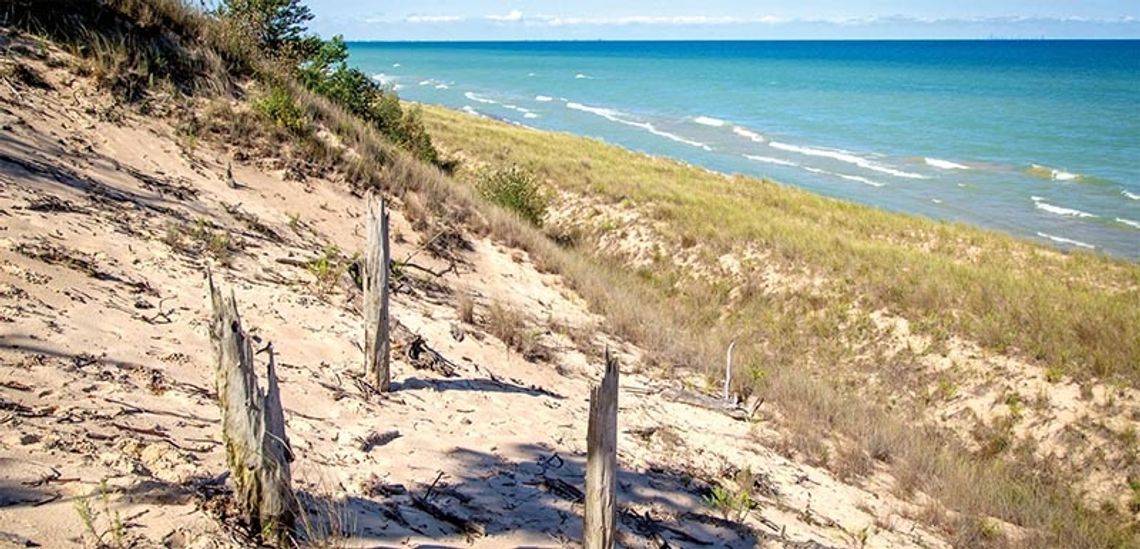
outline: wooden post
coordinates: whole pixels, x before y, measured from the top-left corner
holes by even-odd
[[[587,440],[586,494],[584,528],[584,548],[589,549],[612,549],[615,544],[617,510],[615,489],[617,470],[617,424],[619,368],[616,358],[612,357],[607,348],[605,372],[601,384],[591,388]]]
[[[367,250],[365,260],[364,293],[366,375],[380,392],[388,392],[391,378],[390,373],[389,300],[390,254],[388,231],[389,217],[382,198],[371,193],[367,197]]]
[[[734,338],[730,343],[727,349],[726,358],[726,368],[723,395],[724,401],[730,401],[730,393],[732,370],[732,357],[734,348],[736,344],[736,340]]]
[[[264,394],[259,388],[253,364],[254,355],[249,338],[242,328],[233,294],[227,295],[215,285],[212,274],[207,275],[213,311],[210,336],[214,351],[216,387],[221,412],[227,464],[232,473],[238,507],[248,520],[253,530],[262,534],[267,542],[283,547],[288,542],[294,519],[294,498],[291,487],[290,463],[293,457],[285,432],[284,419],[271,345],[268,349],[267,390]]]

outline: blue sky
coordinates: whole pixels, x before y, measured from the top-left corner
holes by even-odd
[[[351,40],[689,39],[886,38],[1140,38],[1140,0],[865,0],[857,2],[837,0],[621,0],[516,0],[382,0],[306,0],[317,17],[311,27],[322,35],[343,34]]]

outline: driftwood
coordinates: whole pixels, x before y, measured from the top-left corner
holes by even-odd
[[[411,365],[417,369],[427,369],[449,378],[457,377],[457,366],[445,358],[429,346],[422,336],[412,333],[404,343],[405,355]]]
[[[747,409],[732,402],[689,391],[669,388],[660,393],[662,397],[667,400],[680,403],[721,413],[739,421],[750,421],[763,401],[757,400]]]
[[[589,549],[612,549],[615,544],[617,513],[616,496],[617,454],[616,450],[617,434],[618,390],[619,367],[616,358],[612,357],[607,349],[605,359],[605,371],[601,384],[591,388],[587,436],[587,456],[584,531],[584,548]]]
[[[390,253],[388,233],[389,217],[382,198],[369,193],[366,199],[367,207],[367,250],[365,259],[364,294],[366,375],[379,392],[385,393],[389,391],[391,378],[390,373],[389,303]]]
[[[227,464],[233,475],[237,505],[248,521],[252,532],[260,533],[268,542],[281,546],[286,544],[294,522],[294,499],[291,487],[290,463],[293,457],[285,432],[284,418],[279,394],[272,347],[268,346],[267,387],[264,393],[260,390],[253,363],[254,355],[249,337],[242,328],[234,294],[227,295],[215,285],[212,275],[207,275],[213,310],[210,334],[214,352],[217,396],[221,410]]]

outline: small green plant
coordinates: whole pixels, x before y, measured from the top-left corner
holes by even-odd
[[[333,289],[339,279],[359,257],[345,258],[336,246],[331,244],[326,246],[321,255],[308,263],[307,270],[316,278],[316,290],[319,295],[325,295]]]
[[[96,493],[81,497],[75,500],[74,507],[84,527],[85,532],[94,538],[94,546],[121,549],[128,547],[126,532],[126,526],[118,511],[112,511],[110,507],[110,491],[104,479],[100,484]],[[96,496],[101,508],[94,507],[91,501]]]
[[[303,135],[308,128],[308,123],[302,110],[297,105],[287,90],[281,87],[273,87],[269,93],[254,102],[254,107],[271,120],[279,127],[295,135]]]
[[[938,394],[944,399],[950,399],[956,396],[958,390],[957,386],[953,380],[947,377],[941,377],[938,382]]]
[[[482,173],[476,187],[481,195],[489,201],[512,211],[528,222],[540,227],[549,204],[549,199],[535,175],[516,165]]]
[[[1051,366],[1046,369],[1045,374],[1045,378],[1047,382],[1055,384],[1060,382],[1063,378],[1064,374],[1064,370],[1058,366]]]
[[[305,227],[305,225],[301,213],[297,212],[287,212],[288,221],[288,225],[295,233],[300,234]]]
[[[1014,419],[1020,419],[1024,412],[1024,402],[1020,394],[1014,392],[1007,395],[1005,401],[1010,410],[1010,416]]]
[[[227,233],[223,230],[214,230],[209,222],[199,217],[192,225],[176,223],[168,223],[162,241],[178,252],[187,255],[204,255],[213,258],[223,264],[229,264],[235,253],[239,248]]]
[[[753,507],[753,503],[750,492],[746,489],[742,490],[731,490],[721,485],[714,485],[708,494],[704,495],[704,501],[707,506],[720,513],[725,520],[741,521]]]

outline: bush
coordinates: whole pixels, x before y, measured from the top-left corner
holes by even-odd
[[[269,118],[278,126],[296,135],[304,134],[308,126],[307,121],[302,110],[293,100],[288,91],[281,87],[273,87],[269,93],[255,102],[254,107]]]
[[[513,211],[527,221],[540,227],[548,206],[549,198],[534,175],[528,171],[518,166],[511,166],[482,174],[476,188],[484,198],[493,203]]]

